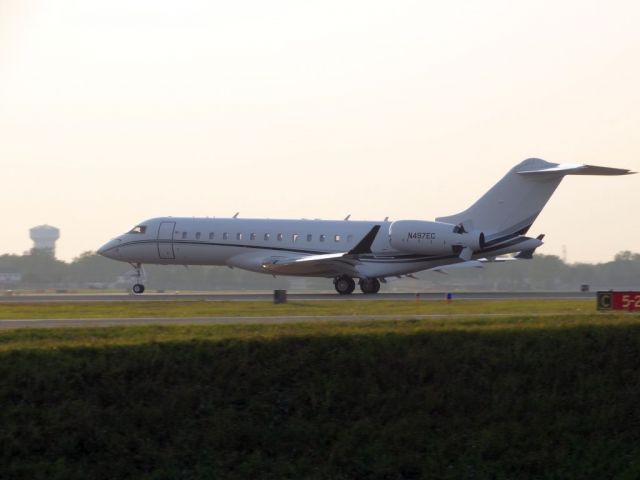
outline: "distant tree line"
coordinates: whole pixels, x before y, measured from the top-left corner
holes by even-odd
[[[624,289],[640,289],[640,254],[627,251],[617,253],[612,261],[598,264],[577,263],[568,265],[558,257],[550,255],[537,255],[531,260],[488,264],[482,269],[467,269],[455,270],[448,274],[433,272],[420,272],[414,278],[390,279],[384,289],[388,291],[492,290],[510,291],[545,290],[577,290],[587,284],[591,290]],[[19,274],[20,281],[6,281],[0,284],[0,289],[77,289],[81,288],[110,289],[127,289],[131,282],[127,275],[131,268],[127,264],[110,260],[87,251],[70,262],[62,261],[45,252],[35,250],[22,255],[0,255],[0,274],[9,273]],[[304,291],[334,291],[331,279],[288,277],[274,277],[225,267],[173,266],[145,266],[147,288],[151,290],[271,290],[280,288]]]

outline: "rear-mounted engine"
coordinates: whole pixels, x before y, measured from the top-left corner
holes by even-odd
[[[438,222],[406,220],[402,220],[391,223],[389,230],[390,243],[393,248],[405,252],[430,255],[442,255],[459,254],[466,246],[475,251],[481,250],[485,244],[485,238],[483,233],[478,231],[466,232],[462,225],[456,225]]]

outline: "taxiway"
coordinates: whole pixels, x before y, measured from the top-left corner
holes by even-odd
[[[241,292],[221,293],[181,293],[146,293],[142,295],[136,295],[123,293],[107,294],[19,294],[0,296],[0,303],[75,302],[133,302],[156,301],[269,301],[273,299],[273,293],[245,293]],[[322,301],[399,300],[441,300],[446,298],[447,292],[415,292],[413,293],[379,293],[375,295],[354,294],[350,295],[339,295],[335,293],[288,293],[288,300],[295,301]],[[452,298],[458,300],[493,300],[542,299],[586,299],[595,298],[595,292],[558,292],[554,291],[542,292],[528,292],[452,292]]]

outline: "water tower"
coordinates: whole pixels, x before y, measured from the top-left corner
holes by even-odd
[[[45,251],[51,254],[52,256],[55,255],[55,242],[59,239],[60,233],[59,229],[55,227],[47,225],[40,225],[30,229],[30,237],[34,243],[33,244],[33,250]]]

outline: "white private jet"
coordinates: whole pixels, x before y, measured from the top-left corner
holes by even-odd
[[[340,221],[251,219],[229,218],[191,218],[163,217],[147,220],[102,246],[97,253],[109,258],[130,263],[135,269],[136,282],[132,289],[137,295],[144,292],[142,264],[205,265],[221,265],[269,274],[333,278],[336,291],[344,295],[353,293],[357,278],[363,294],[377,293],[386,278],[406,276],[422,270],[444,270],[463,267],[480,267],[483,262],[531,258],[536,248],[542,245],[543,235],[533,238],[525,236],[534,221],[565,175],[623,175],[633,173],[629,170],[578,164],[555,164],[531,157],[517,165],[467,210],[431,221],[415,220],[379,221]],[[497,256],[518,252],[515,256],[501,258]]]

